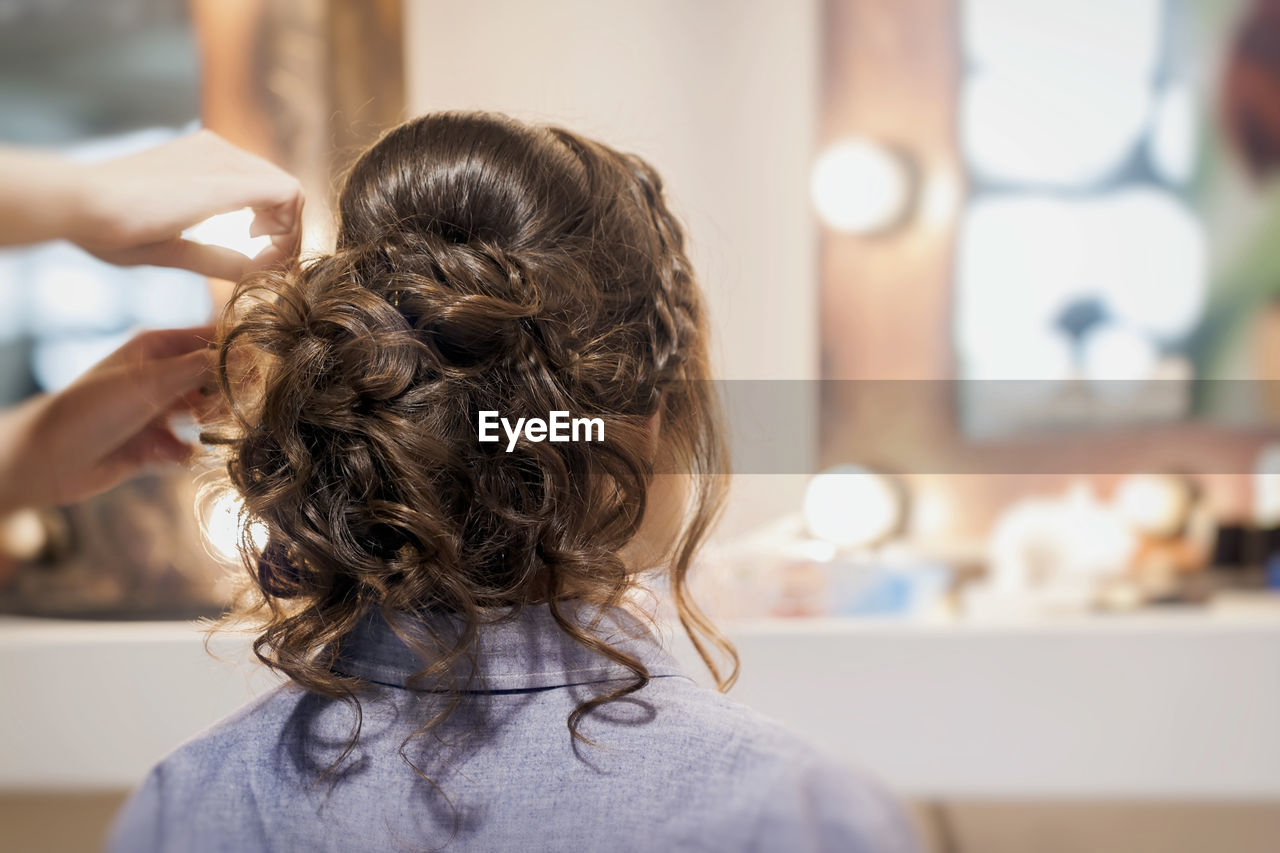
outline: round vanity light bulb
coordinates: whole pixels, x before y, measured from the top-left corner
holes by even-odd
[[[912,175],[904,158],[892,149],[870,140],[854,139],[836,143],[823,152],[815,164],[811,178],[811,195],[818,214],[824,223],[835,230],[853,233],[870,233],[884,229],[900,221],[905,216],[912,194]]]
[[[22,561],[35,560],[47,546],[49,539],[49,532],[39,513],[30,509],[23,509],[0,519],[0,552],[12,559]]]
[[[810,533],[817,538],[840,547],[863,547],[882,541],[898,528],[903,514],[902,496],[888,477],[854,465],[840,465],[818,474],[809,482],[804,499],[803,514]]]
[[[1182,478],[1170,475],[1132,475],[1127,477],[1118,485],[1115,497],[1116,508],[1129,524],[1141,533],[1162,538],[1172,537],[1185,527],[1192,510],[1194,497],[1191,484]]]

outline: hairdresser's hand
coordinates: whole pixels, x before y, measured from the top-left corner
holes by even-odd
[[[183,268],[217,278],[236,280],[249,271],[281,262],[298,254],[303,197],[297,180],[266,161],[241,150],[208,131],[200,131],[157,148],[100,164],[77,164],[52,155],[0,148],[0,246],[66,238],[105,260],[122,265],[145,264]],[[273,244],[252,260],[232,250],[184,240],[180,232],[215,215],[249,207],[257,213],[250,230],[252,236],[270,235]]]
[[[235,280],[253,270],[279,263],[298,254],[303,196],[297,180],[265,160],[236,148],[210,131],[200,131],[163,146],[128,157],[87,167],[84,186],[87,217],[72,241],[105,260],[122,265],[146,264],[184,268],[217,278]],[[212,216],[248,207],[255,211],[250,236],[270,236],[272,244],[252,259],[227,249],[181,239],[180,232]]]
[[[0,417],[0,513],[18,509],[71,503],[110,488],[147,466],[185,461],[193,451],[171,432],[166,419],[177,411],[201,408],[205,398],[200,389],[210,381],[215,352],[207,346],[213,332],[210,328],[143,332],[59,393],[37,397]]]

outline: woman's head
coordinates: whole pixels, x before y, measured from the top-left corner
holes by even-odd
[[[282,273],[263,274],[241,282],[223,325],[223,383],[237,417],[209,440],[226,446],[230,479],[243,496],[248,517],[268,528],[268,545],[247,560],[267,616],[258,651],[272,664],[314,690],[343,692],[326,656],[364,611],[379,607],[389,616],[444,608],[474,627],[489,609],[574,599],[616,605],[636,580],[624,554],[654,551],[635,547],[647,516],[673,515],[670,507],[650,507],[655,480],[678,470],[694,474],[669,548],[673,597],[691,636],[720,640],[686,595],[684,573],[718,506],[723,460],[715,401],[709,390],[706,316],[676,222],[665,204],[660,179],[646,162],[558,128],[529,126],[497,115],[453,113],[424,116],[391,130],[355,162],[340,193],[337,251]],[[603,442],[481,443],[477,423],[482,410],[515,420],[562,411],[603,421]],[[614,650],[566,625],[581,640],[614,657]]]

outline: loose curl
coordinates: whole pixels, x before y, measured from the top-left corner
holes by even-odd
[[[646,162],[555,127],[531,127],[496,115],[451,113],[425,116],[392,129],[354,164],[340,193],[338,245],[332,254],[241,281],[219,327],[219,382],[232,414],[204,436],[226,454],[228,480],[243,498],[245,522],[266,526],[266,544],[260,550],[242,536],[251,594],[241,613],[261,620],[254,648],[260,660],[315,694],[351,700],[365,684],[334,671],[345,637],[375,608],[423,658],[419,684],[460,695],[455,670],[469,657],[479,625],[526,605],[546,603],[567,634],[629,670],[635,678],[584,702],[567,719],[574,739],[584,714],[642,688],[650,677],[642,664],[563,611],[565,602],[587,602],[602,612],[621,603],[638,580],[621,555],[640,527],[660,453],[694,474],[689,510],[669,557],[670,591],[682,624],[722,689],[736,677],[737,655],[688,596],[686,573],[720,505],[725,466],[716,403],[708,388],[707,320],[677,222],[665,205],[660,178]],[[604,443],[520,443],[513,452],[477,441],[477,413],[483,410],[528,414],[564,410],[605,420]],[[449,612],[461,630],[450,636],[422,634],[419,614]],[[728,656],[729,672],[722,674],[711,647]]]

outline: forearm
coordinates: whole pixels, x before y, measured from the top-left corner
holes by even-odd
[[[86,218],[86,201],[83,183],[86,166],[52,155],[20,149],[0,147],[0,246],[29,244],[54,239],[75,239],[83,231]]]

